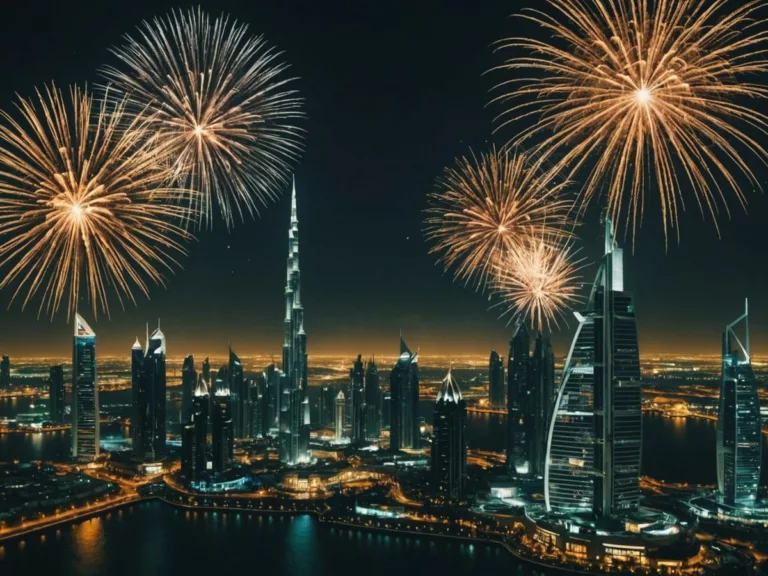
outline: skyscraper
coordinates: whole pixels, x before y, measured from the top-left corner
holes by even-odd
[[[207,356],[202,363],[202,373],[203,379],[206,385],[209,389],[209,393],[211,392],[211,388],[212,384],[210,374],[210,366],[209,359]]]
[[[212,403],[211,423],[212,427],[212,456],[214,472],[220,473],[229,469],[233,459],[234,441],[231,399],[228,383],[227,366],[222,366],[217,373],[215,380],[215,391]]]
[[[237,439],[247,438],[246,430],[250,429],[250,419],[249,408],[250,404],[249,389],[246,385],[242,364],[239,358],[230,347],[229,350],[229,361],[228,365],[229,385],[232,403],[234,434]]]
[[[578,325],[565,366],[555,405],[555,415],[550,426],[545,471],[545,498],[547,509],[560,511],[587,510],[599,517],[608,517],[637,510],[640,494],[639,483],[642,434],[639,355],[633,295],[624,291],[622,252],[615,244],[612,223],[606,218],[605,251],[585,312],[576,314]]]
[[[190,415],[192,407],[192,401],[198,380],[197,373],[195,368],[193,355],[189,355],[183,360],[182,371],[182,405],[181,418],[183,422],[188,419]]]
[[[7,390],[11,387],[10,370],[11,365],[9,356],[3,355],[0,361],[0,390]]]
[[[365,371],[365,438],[370,441],[375,441],[379,439],[381,432],[382,406],[382,395],[379,381],[379,377],[375,360],[371,359],[367,363]]]
[[[206,469],[206,452],[209,397],[208,389],[201,374],[194,390],[189,415],[183,426],[182,435],[182,474],[189,482],[199,482]]]
[[[350,437],[352,442],[359,443],[365,441],[365,431],[364,427],[365,419],[364,368],[360,353],[350,371],[350,392],[352,396],[351,407],[350,428]]]
[[[99,443],[99,404],[96,359],[96,335],[82,317],[76,313],[75,322],[73,349],[72,392],[72,456],[79,459],[92,459],[98,457],[100,448]]]
[[[503,409],[505,404],[504,377],[504,369],[503,360],[495,350],[492,349],[489,362],[489,406],[494,409]]]
[[[340,390],[335,400],[335,437],[336,441],[340,441],[343,437],[344,433],[344,427],[346,403],[343,391]]]
[[[722,344],[722,378],[720,391],[717,436],[717,459],[718,489],[724,501],[729,505],[750,503],[756,499],[761,475],[762,441],[760,407],[751,360],[748,309],[746,300],[744,314],[725,327]],[[743,322],[744,342],[736,335],[737,326]]]
[[[135,418],[132,422],[133,452],[134,457],[149,461],[163,459],[166,453],[166,339],[159,327],[148,338],[147,346],[142,357],[140,344],[137,340],[132,349],[132,379],[133,397],[136,402],[134,409]]]
[[[420,440],[420,435],[418,413],[419,388],[418,367],[418,353],[412,353],[401,336],[400,341],[400,355],[390,374],[391,406],[390,449],[395,450],[406,448],[419,448]]]
[[[444,499],[457,500],[462,497],[466,472],[466,407],[457,382],[449,371],[443,382],[434,407],[433,424],[433,434],[431,454],[431,470],[435,492]]]
[[[319,411],[319,424],[322,426],[335,426],[335,402],[337,393],[334,387],[329,385],[327,385],[322,387],[320,394]]]
[[[525,422],[525,415],[528,410],[529,384],[530,378],[530,362],[529,358],[530,344],[529,332],[524,322],[516,322],[514,333],[510,343],[507,374],[508,385],[507,396],[507,470],[511,474],[528,472],[528,459],[526,451]]]
[[[547,434],[552,409],[554,390],[554,355],[549,337],[540,333],[536,337],[534,352],[530,360],[530,368],[529,372],[530,382],[527,406],[528,410],[524,417],[525,434],[527,447],[526,454],[529,465],[529,473],[535,476],[540,477],[544,475],[545,469]]]
[[[49,417],[51,422],[57,424],[63,424],[64,418],[64,400],[65,396],[64,392],[64,375],[63,366],[58,365],[50,367],[49,378]]]

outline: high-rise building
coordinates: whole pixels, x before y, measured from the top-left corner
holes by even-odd
[[[229,365],[228,363],[229,387],[232,401],[234,434],[236,438],[240,439],[249,437],[246,432],[250,427],[250,417],[249,408],[250,404],[249,389],[246,385],[242,364],[239,358],[230,347],[229,350]]]
[[[209,359],[207,356],[202,363],[202,373],[203,379],[206,385],[209,389],[209,393],[212,385],[210,373],[210,364]]]
[[[494,409],[503,409],[505,405],[504,376],[504,369],[503,360],[495,350],[492,349],[489,362],[489,406]]]
[[[527,474],[529,469],[526,442],[525,415],[528,411],[529,401],[530,363],[530,339],[528,330],[524,322],[520,321],[515,324],[515,331],[510,342],[507,373],[508,386],[507,395],[507,469],[510,474]]]
[[[271,430],[279,429],[280,406],[281,394],[281,382],[283,379],[283,374],[281,370],[277,369],[274,362],[265,368],[264,375],[266,386],[264,394],[266,398],[266,403],[265,410],[267,421],[265,425],[269,434]]]
[[[364,366],[362,360],[362,356],[359,354],[350,372],[351,413],[350,422],[350,437],[352,442],[359,443],[365,441],[365,404],[364,381]]]
[[[197,373],[195,369],[194,359],[193,355],[189,355],[183,360],[182,371],[182,406],[181,417],[182,421],[187,420],[191,414],[192,402],[198,380]]]
[[[233,460],[234,446],[234,437],[232,413],[231,398],[228,386],[228,370],[226,366],[222,366],[217,373],[215,380],[215,391],[212,403],[211,423],[212,427],[212,459],[214,472],[221,473],[229,469]]]
[[[10,389],[11,385],[10,371],[11,365],[10,359],[8,355],[3,355],[0,361],[0,390],[6,390]]]
[[[633,294],[624,291],[622,250],[615,246],[612,222],[606,219],[605,252],[585,312],[575,314],[579,323],[565,364],[549,434],[545,471],[545,502],[548,510],[565,511],[589,511],[599,517],[609,517],[637,510],[640,496],[639,478],[642,442],[639,352],[638,346]]]
[[[307,461],[309,456],[304,445],[308,448],[308,439],[309,425],[305,423],[305,410],[308,410],[308,402],[305,406],[303,389],[286,387],[283,391],[283,397],[281,401],[281,411],[279,445],[279,456],[281,462],[291,465]],[[306,443],[303,441],[306,433]]]
[[[751,363],[748,306],[746,300],[744,314],[727,326],[723,334],[722,349],[722,376],[719,400],[719,408],[717,432],[717,467],[719,492],[726,504],[747,504],[756,500],[761,474],[762,442],[760,406],[757,393],[755,377]],[[743,323],[744,333],[743,344],[735,330]]]
[[[327,385],[322,387],[320,394],[319,411],[319,424],[322,426],[335,426],[335,402],[337,393],[334,387],[329,385]]]
[[[555,369],[554,364],[554,355],[550,339],[547,335],[539,333],[535,342],[534,352],[530,360],[531,365],[529,370],[530,382],[528,398],[528,411],[524,418],[525,432],[529,473],[537,477],[543,477],[545,470],[547,435],[552,410],[555,385],[554,380]]]
[[[390,447],[393,451],[405,448],[419,448],[420,436],[418,411],[419,389],[418,364],[418,353],[412,353],[401,336],[400,341],[400,354],[397,362],[391,371],[390,378],[391,402]]]
[[[159,327],[148,338],[147,345],[142,357],[140,345],[137,340],[132,349],[132,379],[133,397],[135,401],[132,423],[133,453],[135,458],[150,461],[159,460],[166,456],[166,339]]]
[[[382,395],[379,381],[379,377],[375,360],[371,359],[367,363],[365,371],[365,438],[370,441],[375,441],[379,439],[381,432],[382,406]]]
[[[98,385],[96,361],[96,335],[82,317],[76,313],[73,345],[72,396],[72,457],[79,459],[92,459],[98,457],[100,448],[99,443],[100,434],[99,425],[99,406]]]
[[[194,391],[189,415],[183,426],[182,433],[182,474],[189,482],[199,482],[207,467],[207,434],[209,399],[209,393],[201,373]]]
[[[62,365],[58,365],[50,367],[49,378],[49,417],[51,422],[55,424],[63,424],[65,407],[64,404],[65,395],[64,386],[64,371]]]
[[[344,433],[344,423],[345,419],[346,403],[343,391],[340,390],[335,400],[335,437],[336,441],[340,441],[343,437]]]
[[[462,497],[466,473],[466,406],[457,383],[450,370],[443,382],[434,407],[433,424],[433,434],[431,454],[431,469],[435,493],[445,499],[456,500]]]

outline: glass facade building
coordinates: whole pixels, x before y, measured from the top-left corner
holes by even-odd
[[[496,409],[503,409],[505,405],[504,376],[504,369],[503,360],[494,349],[491,353],[489,361],[489,407]]]
[[[394,450],[419,448],[420,438],[418,411],[419,389],[418,364],[418,353],[412,353],[401,336],[400,341],[400,355],[390,374],[391,405],[390,410],[390,448]]]
[[[433,420],[433,433],[431,453],[431,468],[434,490],[437,495],[446,500],[459,500],[463,493],[466,474],[466,404],[463,399],[457,382],[449,369],[449,371],[443,382],[434,407]]]
[[[82,317],[76,312],[73,348],[72,421],[71,446],[72,456],[77,459],[93,459],[99,456],[100,447],[99,412],[99,402],[96,357],[96,335]]]

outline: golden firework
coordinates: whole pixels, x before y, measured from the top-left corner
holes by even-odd
[[[172,255],[185,253],[181,243],[189,234],[170,220],[179,218],[179,206],[170,202],[178,190],[168,188],[169,172],[164,154],[146,134],[146,123],[138,118],[126,119],[124,102],[110,103],[107,98],[96,100],[77,88],[71,88],[68,100],[54,85],[37,92],[35,99],[18,98],[17,106],[19,117],[0,111],[4,122],[0,126],[0,268],[5,268],[0,288],[16,284],[12,300],[21,297],[25,307],[38,292],[43,292],[39,312],[45,308],[52,316],[64,301],[69,315],[77,308],[83,280],[95,314],[99,308],[108,313],[108,293],[115,292],[122,307],[125,298],[134,301],[132,287],[148,296],[148,282],[164,284],[163,270],[170,271],[177,262]]]
[[[486,288],[495,263],[505,250],[534,234],[555,239],[570,236],[569,213],[573,203],[560,197],[566,183],[555,184],[551,177],[539,177],[528,165],[526,155],[494,149],[478,157],[474,154],[457,159],[438,181],[438,191],[429,195],[425,223],[425,235],[432,244],[429,252],[438,254],[446,269],[454,269],[455,278],[474,285],[479,291]]]
[[[575,259],[578,251],[574,251],[570,241],[552,242],[539,238],[530,238],[524,241],[511,246],[494,266],[494,277],[493,290],[500,298],[500,303],[505,309],[502,315],[509,315],[513,318],[522,318],[530,320],[532,326],[541,331],[545,322],[549,328],[553,322],[558,327],[558,320],[570,306],[581,300],[578,292],[581,286],[579,272],[583,267],[584,259]]]
[[[174,176],[187,192],[181,200],[190,210],[188,217],[210,226],[214,219],[214,203],[228,226],[232,225],[236,215],[242,220],[246,211],[251,216],[258,212],[258,206],[276,198],[282,185],[287,184],[291,165],[301,151],[301,130],[292,123],[302,116],[301,101],[294,91],[285,87],[293,79],[281,77],[287,66],[279,61],[281,54],[268,47],[263,38],[250,36],[246,26],[224,16],[214,19],[199,9],[174,11],[165,17],[143,22],[136,37],[125,35],[125,44],[111,50],[122,63],[121,67],[107,66],[101,71],[113,90],[128,96],[133,104],[130,111],[149,114],[150,129],[175,152]]]
[[[768,29],[758,13],[765,4],[760,0],[736,3],[725,0],[548,0],[549,11],[529,10],[520,16],[542,28],[550,39],[513,38],[502,41],[501,46],[526,53],[512,57],[501,68],[522,74],[501,84],[510,91],[499,98],[512,103],[504,115],[505,123],[532,116],[537,122],[513,139],[514,144],[533,143],[532,150],[569,180],[581,175],[581,211],[596,194],[606,193],[608,214],[617,222],[624,213],[632,223],[633,237],[642,218],[645,194],[655,187],[660,199],[665,238],[669,227],[676,228],[679,241],[678,211],[685,208],[683,189],[689,186],[702,214],[710,213],[716,225],[720,203],[727,212],[726,193],[730,188],[744,208],[747,202],[739,184],[740,176],[752,186],[760,186],[742,151],[766,161],[766,149],[754,138],[765,135],[768,117],[747,103],[765,98],[768,91],[756,78],[767,70],[766,45]]]

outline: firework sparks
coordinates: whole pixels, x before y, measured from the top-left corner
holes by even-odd
[[[729,0],[611,0],[603,3],[592,0],[548,0],[551,13],[533,9],[520,15],[544,29],[553,39],[549,42],[517,37],[502,41],[501,46],[527,52],[510,59],[501,68],[524,74],[501,84],[510,90],[499,98],[512,103],[505,113],[505,123],[531,116],[538,121],[514,139],[513,143],[536,142],[532,149],[570,180],[582,174],[581,211],[595,195],[606,194],[608,214],[617,222],[625,212],[634,236],[643,213],[644,198],[649,187],[656,187],[660,200],[665,239],[674,227],[679,241],[678,215],[685,207],[682,190],[689,185],[702,214],[710,213],[716,226],[720,203],[727,212],[726,193],[731,189],[744,209],[747,202],[737,182],[740,175],[760,187],[742,151],[766,161],[766,151],[753,137],[766,134],[768,116],[736,101],[764,99],[768,94],[765,86],[745,80],[768,70],[765,44],[768,31],[757,13],[764,5],[763,0],[750,0],[729,11]]]
[[[559,327],[558,320],[570,306],[581,300],[578,291],[581,285],[579,272],[583,267],[584,259],[576,259],[577,252],[569,241],[561,242],[551,242],[541,239],[531,238],[526,241],[513,245],[494,266],[495,273],[493,290],[500,298],[500,305],[506,308],[502,315],[509,315],[513,318],[527,318],[540,332],[545,322],[549,328],[552,322]]]
[[[292,80],[280,78],[288,65],[279,62],[280,54],[268,47],[262,37],[250,37],[246,26],[223,16],[213,20],[198,8],[186,12],[174,11],[166,17],[141,24],[136,38],[127,35],[125,44],[112,50],[126,68],[106,67],[101,71],[113,89],[128,96],[135,106],[132,110],[150,113],[152,131],[173,149],[177,160],[174,165],[175,177],[188,192],[182,200],[190,209],[190,218],[212,225],[215,203],[228,227],[232,225],[236,215],[242,220],[246,212],[252,216],[258,213],[258,206],[276,198],[280,187],[287,183],[291,165],[301,151],[301,131],[291,123],[302,116],[301,101],[293,90],[286,90],[285,85]]]
[[[447,269],[454,269],[455,278],[482,290],[487,287],[495,262],[505,250],[534,234],[556,239],[569,236],[569,213],[572,203],[560,197],[565,184],[555,184],[551,178],[540,178],[528,167],[526,156],[494,149],[490,152],[457,159],[454,166],[448,168],[438,182],[439,191],[429,195],[425,231],[427,239],[433,243],[429,253],[437,253]]]
[[[177,262],[172,255],[185,253],[181,243],[189,235],[170,220],[179,218],[179,207],[169,202],[177,191],[166,187],[170,175],[164,159],[151,138],[146,138],[144,122],[136,119],[125,121],[124,104],[109,104],[106,98],[97,100],[76,88],[71,89],[68,101],[56,87],[47,87],[33,99],[18,98],[19,121],[6,112],[0,112],[4,122],[0,126],[0,267],[7,269],[0,282],[0,289],[16,283],[12,300],[21,298],[25,307],[38,292],[42,292],[41,313],[44,308],[53,316],[63,302],[71,314],[78,304],[82,280],[86,285],[95,315],[99,308],[108,313],[108,293],[115,292],[122,307],[125,298],[134,302],[132,288],[148,295],[148,281],[163,284],[163,270],[170,271]]]

